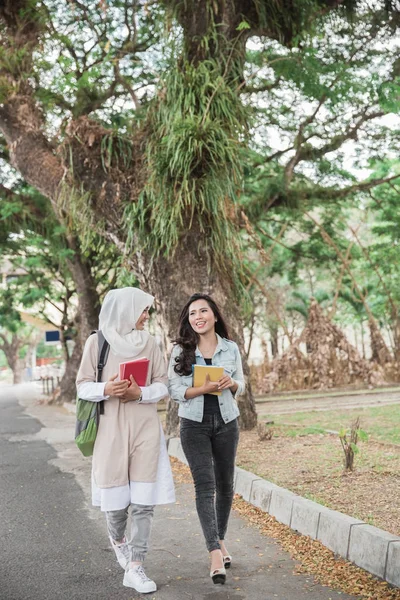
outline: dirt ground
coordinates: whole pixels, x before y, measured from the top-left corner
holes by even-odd
[[[370,441],[359,444],[360,450],[355,459],[356,470],[349,474],[343,472],[343,452],[338,435],[315,434],[293,437],[278,436],[268,440],[260,441],[256,431],[242,432],[236,461],[239,466],[300,495],[400,536],[400,445],[386,444]]]

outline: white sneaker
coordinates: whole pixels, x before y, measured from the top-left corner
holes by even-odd
[[[123,585],[134,589],[140,593],[146,593],[155,592],[157,589],[155,582],[148,578],[142,566],[140,565],[126,571],[124,577],[123,581]]]
[[[116,555],[118,562],[125,571],[131,559],[130,556],[130,550],[127,542],[124,541],[118,545],[110,536],[110,541]]]

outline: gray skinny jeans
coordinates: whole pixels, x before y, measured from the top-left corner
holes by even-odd
[[[208,551],[220,549],[219,540],[224,540],[228,524],[234,493],[234,477],[236,452],[239,438],[239,430],[237,418],[226,424],[218,413],[214,415],[204,415],[202,423],[184,418],[181,419],[180,434],[182,447],[187,458],[194,482],[196,495],[196,508],[203,531]]]
[[[154,511],[154,506],[147,505],[131,504],[130,506],[120,510],[110,511],[106,511],[106,518],[108,533],[114,541],[119,542],[124,538],[126,530],[128,515],[128,510],[130,510],[131,522],[131,537],[127,541],[131,554],[131,561],[138,562],[143,562],[147,553]]]

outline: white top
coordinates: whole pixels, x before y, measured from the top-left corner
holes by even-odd
[[[110,397],[103,394],[106,382],[84,382],[77,386],[78,397],[84,400],[88,400],[94,402],[99,402],[107,399]],[[148,386],[141,387],[142,395],[141,403],[157,403],[163,398],[168,395],[168,390],[166,385],[160,382],[155,382]]]

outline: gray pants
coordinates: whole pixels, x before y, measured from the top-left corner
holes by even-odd
[[[128,510],[130,510],[131,522],[131,537],[127,541],[131,554],[131,561],[138,562],[143,562],[147,553],[154,510],[154,506],[146,505],[132,504],[124,509],[106,512],[106,518],[108,533],[114,541],[119,542],[124,538],[126,530],[128,515]]]
[[[234,493],[235,458],[239,437],[239,430],[237,418],[225,424],[220,414],[204,415],[202,423],[182,418],[180,424],[180,435],[182,447],[187,458],[194,482],[196,495],[196,506],[206,543],[209,552],[220,548],[219,540],[224,540],[227,529]]]

